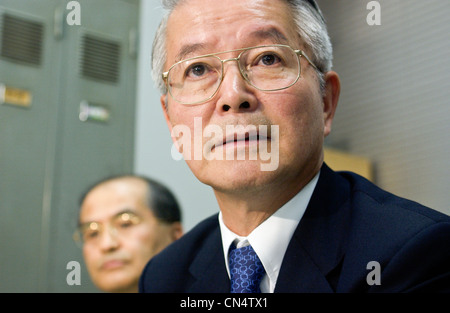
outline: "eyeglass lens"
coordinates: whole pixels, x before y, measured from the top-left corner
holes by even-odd
[[[140,218],[136,215],[130,212],[124,212],[114,217],[109,226],[108,224],[109,229],[114,231],[114,234],[122,235],[132,228],[132,226],[136,225],[140,222]],[[84,243],[97,241],[102,236],[106,229],[105,225],[103,223],[95,222],[89,222],[80,226],[79,230],[79,239]]]
[[[272,91],[287,88],[296,82],[300,74],[300,64],[298,56],[294,50],[288,46],[277,45],[273,46],[266,46],[251,48],[243,51],[237,59],[221,60],[218,56],[214,55],[193,58],[185,60],[174,65],[169,71],[168,80],[169,91],[174,99],[182,103],[189,104],[193,104],[208,100],[216,93],[221,83],[223,75],[223,63],[233,60],[238,60],[238,65],[243,78],[251,85],[259,90],[268,91]]]

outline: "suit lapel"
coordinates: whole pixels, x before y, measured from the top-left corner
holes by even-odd
[[[194,279],[193,283],[187,291],[187,292],[198,293],[225,293],[230,291],[230,281],[226,270],[222,246],[220,231],[218,221],[217,226],[205,240],[196,256],[190,266],[189,270]]]
[[[275,293],[286,293],[329,292],[333,291],[321,270],[317,266],[298,241],[297,239],[293,238],[290,243],[287,251],[285,255],[277,281],[275,289]]]
[[[347,232],[349,228],[350,214],[350,208],[348,200],[350,191],[349,183],[331,170],[324,164],[322,168],[319,180],[303,217],[292,237],[283,260],[275,289],[275,292],[334,292],[339,278],[340,270],[346,247]],[[226,271],[219,225],[217,220],[217,225],[205,239],[194,259],[189,270],[194,280],[187,292],[214,293],[229,293],[230,281]]]
[[[276,286],[275,292],[334,292],[340,272],[340,268],[345,251],[347,232],[349,228],[350,210],[348,200],[350,189],[348,182],[332,171],[324,163],[317,185],[302,219],[294,233],[283,260]]]

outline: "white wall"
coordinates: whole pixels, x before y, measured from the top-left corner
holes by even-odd
[[[138,67],[138,79],[135,154],[135,173],[144,174],[153,178],[157,179],[171,188],[180,203],[183,213],[183,224],[186,231],[202,220],[219,210],[211,188],[199,182],[183,160],[179,161],[173,160],[171,156],[172,143],[169,131],[165,121],[159,99],[160,95],[151,78],[151,49],[154,35],[162,15],[162,11],[159,0],[141,0],[141,20],[140,49]]]
[[[369,157],[374,162],[376,183],[383,188],[396,194],[416,201],[446,213],[450,215],[450,83],[450,22],[450,0],[378,0],[381,7],[381,26],[369,26],[366,19],[370,11],[366,8],[369,0],[317,0],[328,22],[330,35],[334,46],[334,68],[340,75],[342,82],[341,95],[331,135],[327,141],[330,145]]]

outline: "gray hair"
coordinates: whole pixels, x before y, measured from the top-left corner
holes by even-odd
[[[294,14],[294,20],[297,26],[298,33],[313,54],[311,58],[313,62],[319,70],[319,80],[322,91],[324,86],[323,74],[332,69],[332,45],[328,33],[326,24],[321,12],[313,8],[309,2],[304,0],[284,0],[289,6]],[[162,0],[163,9],[166,11],[157,30],[153,44],[152,53],[152,76],[155,83],[161,94],[167,94],[167,88],[162,78],[163,70],[167,59],[166,44],[166,39],[167,25],[169,17],[172,12],[182,0]]]

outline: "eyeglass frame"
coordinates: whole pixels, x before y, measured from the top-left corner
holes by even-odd
[[[85,240],[83,234],[83,227],[85,226],[94,224],[99,226],[103,229],[102,232],[105,231],[105,224],[101,222],[93,221],[88,222],[79,224],[73,234],[72,238],[79,247],[81,247],[90,242]],[[137,214],[131,210],[125,210],[113,216],[113,220],[124,215],[129,215],[129,220],[132,221],[132,225],[135,226],[142,222],[142,217]],[[117,226],[109,225],[109,235],[114,234],[116,237],[118,234]]]
[[[202,104],[212,99],[216,95],[219,90],[224,78],[224,63],[230,61],[236,61],[238,64],[239,71],[244,80],[251,86],[261,91],[265,91],[269,92],[283,90],[288,88],[294,85],[300,79],[301,75],[301,64],[300,57],[304,57],[308,62],[316,71],[321,72],[318,68],[310,59],[303,50],[295,49],[288,45],[280,44],[273,44],[269,45],[263,45],[237,49],[220,52],[209,54],[202,55],[194,57],[181,60],[173,64],[167,71],[162,73],[162,78],[167,88],[168,92],[175,101],[184,105],[192,106],[195,105]],[[264,48],[266,47],[283,47],[291,49],[297,56],[298,58],[299,69],[297,77],[291,84],[286,87],[273,89],[261,89],[254,85],[249,81],[248,76],[244,73],[239,62],[242,54],[249,50],[259,48]],[[198,59],[207,57],[214,57],[218,59],[221,63],[221,74],[220,81],[214,93],[209,97],[203,100],[191,103],[183,102],[176,99],[172,94],[171,89],[168,82],[169,76],[170,71],[176,66],[184,62]],[[216,55],[227,53],[237,52],[241,51],[237,58],[231,58],[223,60]]]

